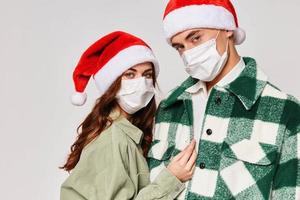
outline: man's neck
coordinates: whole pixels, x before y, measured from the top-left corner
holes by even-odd
[[[236,50],[234,46],[232,47],[230,47],[229,55],[228,56],[228,60],[227,62],[220,73],[216,78],[209,82],[206,82],[207,91],[211,91],[209,90],[213,87],[224,77],[237,65],[240,60],[241,59]]]

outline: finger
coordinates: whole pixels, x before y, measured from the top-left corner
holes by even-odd
[[[190,171],[195,164],[197,156],[197,153],[194,149],[193,153],[189,159],[186,165],[186,169]]]
[[[191,170],[192,173],[194,173],[196,166],[196,164],[194,164]]]
[[[183,155],[184,155],[190,146],[194,144],[192,143],[196,143],[195,139],[193,139],[190,144],[185,147],[182,151],[175,156],[174,155],[173,160],[176,160],[177,161],[181,159]]]
[[[186,148],[186,151],[191,150],[193,150],[195,148],[196,144],[196,140],[194,139],[192,139],[190,143]]]
[[[185,151],[184,154],[180,159],[180,161],[182,165],[186,165],[186,164],[193,152],[195,147],[195,142],[196,144],[195,140],[191,140],[193,141],[191,143]]]
[[[185,151],[189,148],[192,146],[190,145],[192,145],[197,142],[196,141],[195,139],[192,139],[189,145],[186,146],[183,151]]]
[[[174,161],[177,161],[181,159],[185,152],[186,151],[182,151],[175,156],[173,158]]]
[[[193,177],[194,172],[196,167],[196,166],[195,164],[189,172],[188,180],[191,180]]]

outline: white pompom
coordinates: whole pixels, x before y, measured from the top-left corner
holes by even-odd
[[[237,28],[234,30],[234,34],[235,44],[238,45],[242,44],[245,40],[246,38],[246,33],[243,29],[239,28]]]
[[[71,100],[72,104],[77,106],[81,106],[85,103],[87,98],[87,94],[83,92],[84,93],[76,92],[71,95]]]

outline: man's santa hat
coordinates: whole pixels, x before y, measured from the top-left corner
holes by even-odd
[[[169,44],[171,43],[171,38],[177,34],[186,30],[196,28],[208,28],[230,30],[234,32],[235,45],[236,44],[238,45],[244,42],[246,35],[245,31],[239,28],[237,16],[234,7],[230,1],[231,0],[170,0],[166,7],[163,19],[163,24],[165,33]]]
[[[150,47],[142,40],[130,34],[121,31],[117,31],[111,33],[100,39],[90,46],[82,55],[73,73],[73,79],[76,92],[71,97],[71,102],[75,105],[81,106],[85,103],[87,96],[84,91],[92,75],[100,94],[101,97],[113,83],[119,77],[127,70],[135,65],[146,62],[151,62],[153,63],[156,76],[158,75],[159,71],[158,63]]]

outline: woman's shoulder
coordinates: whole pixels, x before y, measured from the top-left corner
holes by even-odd
[[[102,173],[106,171],[111,169],[111,167],[116,165],[120,167],[122,164],[126,168],[128,167],[126,163],[128,164],[129,154],[135,154],[135,156],[138,149],[135,141],[138,141],[141,133],[138,131],[125,121],[122,122],[118,121],[113,121],[113,123],[109,126],[95,139],[86,146],[83,150],[81,154],[80,159],[76,166],[73,170],[71,175],[68,179],[69,184],[71,180],[77,180],[79,176],[81,180],[88,180],[93,178],[97,174]],[[91,176],[87,176],[88,173]],[[128,135],[132,134],[131,137]]]
[[[114,160],[112,159],[115,157],[116,149],[120,145],[116,145],[116,143],[121,143],[113,139],[113,135],[115,130],[115,125],[111,124],[110,126],[100,133],[100,135],[98,136],[92,141],[83,148],[80,158],[77,164],[74,169],[74,171],[80,171],[81,173],[88,169],[90,172],[97,171],[97,174],[98,173],[109,168],[109,166],[113,164]],[[124,141],[123,143],[122,147],[123,145],[124,147]]]
[[[78,164],[80,168],[81,165],[85,166],[88,164],[93,166],[93,162],[98,165],[100,165],[96,163],[113,163],[112,157],[113,158],[119,157],[124,159],[128,157],[128,153],[130,154],[138,151],[138,144],[140,144],[143,135],[142,131],[133,125],[127,120],[124,118],[120,118],[112,121],[112,123],[104,130],[92,141],[87,145],[86,145],[83,150]]]
[[[106,151],[108,150],[111,154],[111,149],[114,147],[123,146],[127,146],[128,144],[128,138],[124,132],[124,131],[121,126],[119,121],[114,121],[106,128],[92,141],[87,145],[84,147],[83,152],[85,153],[89,153],[91,152],[99,154],[97,155],[108,152]]]

